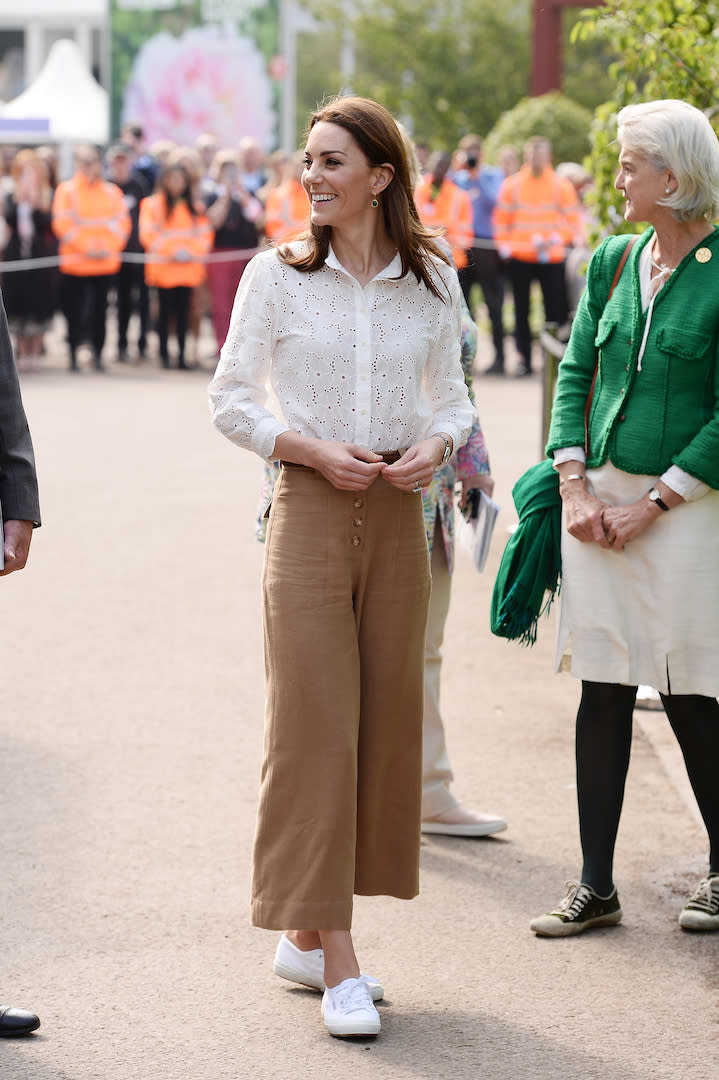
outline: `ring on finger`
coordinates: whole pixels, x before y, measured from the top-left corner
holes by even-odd
[[[418,481],[415,481],[414,488],[413,486],[412,492],[416,494],[421,494],[422,490],[422,488]]]

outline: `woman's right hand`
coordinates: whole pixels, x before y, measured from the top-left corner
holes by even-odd
[[[318,471],[335,487],[340,490],[357,491],[366,490],[387,465],[380,456],[358,445],[308,437],[287,430],[276,438],[272,458],[300,464]]]
[[[381,457],[366,449],[357,445],[323,440],[315,440],[316,444],[312,452],[314,463],[310,465],[321,473],[334,487],[340,490],[357,491],[366,490],[387,466]]]
[[[566,527],[570,535],[583,542],[596,542],[606,549],[610,547],[605,531],[601,515],[608,505],[588,491],[584,481],[574,480],[560,485]]]

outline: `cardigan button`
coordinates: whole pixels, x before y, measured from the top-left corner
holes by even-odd
[[[619,422],[623,422],[625,420],[625,416],[624,414],[620,414],[618,418]]]

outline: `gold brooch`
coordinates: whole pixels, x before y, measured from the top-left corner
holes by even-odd
[[[696,261],[702,264],[709,262],[712,258],[712,252],[709,248],[705,247],[701,247],[696,251],[695,256]]]

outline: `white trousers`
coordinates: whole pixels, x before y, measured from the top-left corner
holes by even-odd
[[[440,709],[440,685],[442,658],[441,653],[445,625],[450,603],[451,579],[446,559],[441,529],[437,526],[432,546],[431,567],[431,591],[425,643],[424,670],[423,757],[422,812],[423,818],[436,816],[453,808],[459,801],[451,792],[449,786],[454,778],[447,752],[444,729]]]

